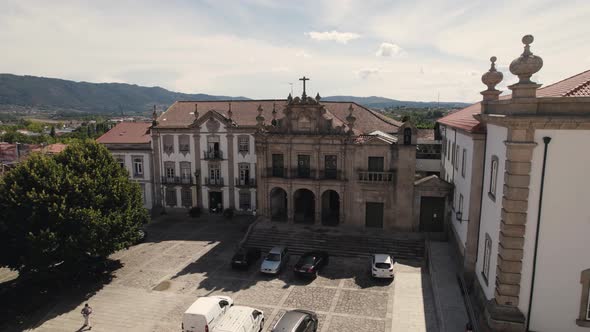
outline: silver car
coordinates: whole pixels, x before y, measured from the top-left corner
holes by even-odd
[[[316,332],[318,327],[318,320],[317,316],[314,312],[298,309],[286,312],[279,320],[272,329],[272,332]]]
[[[261,265],[260,272],[270,274],[278,274],[281,270],[283,266],[287,264],[289,258],[288,249],[284,247],[273,247],[266,256]]]

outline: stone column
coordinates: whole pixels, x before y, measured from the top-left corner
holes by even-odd
[[[292,186],[290,182],[287,191],[287,220],[289,224],[293,224],[294,222],[294,194],[292,190]]]
[[[198,176],[195,177],[196,185],[197,207],[202,208],[203,204],[202,199],[203,195],[202,188],[202,178],[203,176],[201,166],[201,158],[200,135],[200,130],[197,128],[193,134],[194,152],[195,172]]]
[[[227,143],[228,165],[228,174],[229,196],[229,209],[235,209],[235,190],[234,167],[234,146],[233,142],[234,136],[232,133],[227,133]]]
[[[500,305],[518,307],[519,299],[525,228],[527,214],[531,165],[533,151],[536,145],[534,141],[534,129],[508,128],[508,139],[505,143],[506,147],[506,160],[504,178],[504,187],[502,201],[502,205],[499,242],[497,268],[497,274],[495,294],[496,302]]]

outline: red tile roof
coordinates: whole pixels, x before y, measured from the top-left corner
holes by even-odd
[[[537,90],[537,97],[590,97],[590,70],[581,73],[541,88]],[[485,129],[472,115],[481,113],[481,104],[478,102],[458,111],[452,113],[438,120],[438,123],[470,132],[483,132]],[[500,96],[500,99],[510,99],[510,95]]]
[[[61,152],[66,148],[67,148],[67,145],[62,143],[54,143],[56,144],[52,144],[42,147],[44,146],[34,148],[30,151],[34,152],[38,152],[52,154],[57,154]]]
[[[150,129],[151,123],[145,122],[121,122],[97,139],[97,142],[105,144],[128,143],[134,144],[141,143],[151,143]]]
[[[355,103],[347,102],[320,102],[327,110],[326,117],[333,117],[336,126],[346,122],[346,118],[349,113],[348,108],[352,104],[354,110],[353,114],[356,118],[354,128],[364,133],[368,133],[378,130],[388,133],[396,133],[401,123]],[[226,117],[230,101],[178,101],[169,107],[167,111],[161,114],[158,119],[158,128],[181,128],[189,126],[195,120],[194,115],[195,105],[198,106],[199,117],[205,115],[208,111],[213,110]],[[257,109],[259,105],[263,108],[263,114],[266,122],[270,122],[272,118],[273,103],[276,110],[276,118],[279,119],[283,117],[283,110],[287,103],[286,100],[257,100],[235,101],[231,101],[232,119],[240,126],[255,126],[258,113]]]

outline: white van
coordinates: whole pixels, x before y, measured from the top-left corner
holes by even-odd
[[[225,314],[216,321],[213,326],[212,332],[257,332],[262,331],[264,324],[264,316],[263,311],[254,308],[243,306],[233,306],[227,310]]]
[[[224,296],[211,296],[209,297],[201,297],[194,302],[185,312],[183,316],[182,327],[182,332],[210,332],[214,323],[222,317],[227,310],[233,306],[233,301],[230,297]]]

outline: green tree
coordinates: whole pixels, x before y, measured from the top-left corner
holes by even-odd
[[[50,132],[50,136],[53,138],[55,138],[56,134],[55,130],[55,126],[51,126]]]
[[[24,272],[43,272],[56,265],[74,269],[89,256],[105,257],[118,250],[129,246],[137,239],[139,226],[148,220],[148,213],[142,206],[142,199],[139,186],[128,179],[127,173],[119,166],[105,147],[92,141],[73,144],[56,156],[35,154],[0,179],[0,262],[0,266],[5,266]]]

